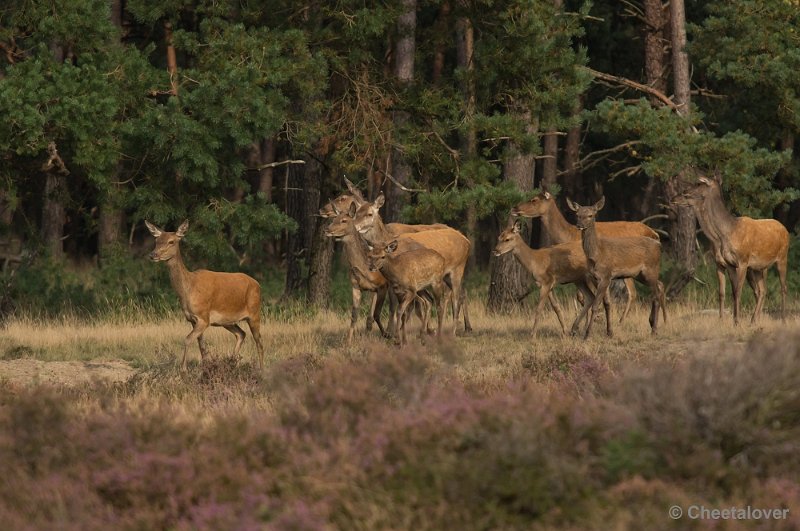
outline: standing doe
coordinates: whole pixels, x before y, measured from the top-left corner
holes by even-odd
[[[186,356],[191,341],[197,339],[202,359],[205,360],[206,350],[203,335],[208,326],[222,326],[236,336],[236,343],[233,352],[234,357],[238,355],[246,335],[243,329],[236,324],[243,320],[247,322],[257,346],[259,367],[263,368],[264,351],[260,333],[261,293],[259,282],[244,273],[232,273],[203,270],[189,271],[184,264],[180,251],[180,241],[185,235],[189,227],[188,220],[182,223],[176,232],[166,232],[145,220],[146,226],[155,238],[155,248],[149,255],[152,261],[164,261],[168,267],[171,283],[179,297],[185,317],[194,327],[185,340],[181,371],[186,371]]]
[[[746,276],[756,296],[756,305],[750,322],[755,323],[761,313],[766,293],[766,272],[773,264],[777,267],[781,288],[781,317],[785,322],[785,311],[787,292],[787,279],[789,239],[788,231],[779,221],[772,219],[754,219],[745,216],[735,217],[728,211],[723,199],[720,185],[716,180],[700,177],[696,185],[677,198],[675,204],[688,204],[692,207],[703,231],[711,242],[715,257],[719,287],[719,313],[722,318],[725,295],[724,269],[727,269],[732,286],[734,324],[738,324],[742,288]]]
[[[589,273],[596,283],[596,296],[593,302],[584,337],[589,337],[594,319],[599,306],[599,295],[605,293],[612,279],[621,278],[634,278],[650,287],[653,299],[649,321],[653,335],[657,333],[659,305],[666,321],[666,316],[663,285],[659,280],[661,245],[657,240],[643,236],[633,237],[603,238],[598,237],[595,222],[596,214],[604,205],[604,196],[593,206],[581,206],[567,199],[568,206],[576,212],[577,224],[582,236],[582,246],[586,256]],[[610,318],[607,322],[607,336],[613,335]],[[590,309],[588,304],[583,307],[579,320]]]

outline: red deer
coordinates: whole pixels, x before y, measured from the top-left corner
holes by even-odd
[[[402,248],[404,241],[415,242],[440,254],[445,260],[446,273],[453,291],[451,295],[454,321],[458,321],[463,306],[465,330],[469,333],[472,329],[469,319],[466,297],[463,288],[463,279],[471,245],[470,241],[458,231],[448,227],[444,229],[424,231],[397,235],[389,230],[388,225],[384,225],[379,212],[380,207],[384,204],[384,197],[381,192],[374,203],[364,203],[357,210],[355,221],[355,225],[358,231],[367,242],[373,245],[377,242],[391,241],[397,239]]]
[[[727,269],[732,286],[734,323],[738,325],[742,287],[746,276],[756,296],[756,304],[750,323],[756,322],[761,312],[766,294],[766,271],[773,265],[777,266],[781,287],[781,317],[784,322],[787,291],[786,277],[788,265],[789,234],[786,228],[775,219],[753,219],[749,217],[735,217],[726,208],[719,183],[712,179],[700,177],[697,184],[677,199],[678,203],[682,202],[692,206],[703,231],[709,239],[714,250],[719,286],[720,317],[722,317],[725,293],[725,283],[723,271]]]
[[[197,340],[202,359],[205,360],[206,350],[203,335],[208,326],[221,326],[236,336],[236,343],[233,352],[234,357],[238,355],[246,335],[238,323],[242,321],[247,322],[257,346],[259,367],[263,368],[264,351],[260,331],[261,301],[261,291],[259,283],[251,277],[242,273],[217,272],[205,270],[188,271],[182,259],[180,249],[180,241],[185,235],[189,226],[188,221],[184,221],[176,232],[166,232],[145,220],[147,228],[155,238],[155,248],[149,255],[151,260],[165,262],[169,271],[171,283],[179,297],[185,317],[193,325],[193,329],[185,339],[181,370],[186,371],[186,356],[191,341]]]
[[[567,199],[568,206],[576,213],[578,228],[581,232],[583,249],[586,256],[589,272],[596,284],[596,294],[605,293],[611,280],[617,278],[634,278],[650,287],[653,299],[649,320],[653,334],[657,333],[659,305],[666,321],[666,316],[663,285],[659,280],[661,246],[659,241],[648,237],[639,236],[631,237],[598,237],[595,219],[598,211],[604,206],[604,196],[594,206],[581,206]],[[600,302],[599,297],[595,297],[591,305],[591,312],[583,338],[588,338]],[[613,334],[610,318],[607,322],[607,333],[610,338]],[[588,303],[581,311],[580,319],[589,309]]]
[[[545,191],[537,195],[528,201],[519,204],[511,210],[511,215],[541,219],[542,227],[547,234],[551,242],[555,244],[581,240],[581,231],[566,220],[556,204],[555,199],[549,192]],[[658,234],[642,222],[614,221],[612,222],[596,222],[596,228],[600,237],[618,237],[641,236],[659,240]],[[633,279],[623,279],[627,288],[628,296],[625,307],[618,322],[622,323],[629,312],[636,293]]]
[[[375,293],[366,325],[367,331],[371,330],[373,319],[383,335],[393,335],[395,322],[394,317],[396,306],[396,299],[390,295],[389,329],[385,331],[380,321],[380,313],[389,288],[389,284],[385,277],[378,271],[370,270],[368,260],[368,249],[367,245],[358,234],[353,223],[356,207],[355,203],[351,203],[348,211],[339,212],[335,203],[332,208],[339,213],[330,223],[325,232],[326,237],[334,237],[339,241],[343,242],[345,255],[350,267],[349,274],[352,292],[351,320],[347,338],[348,343],[352,341],[361,302],[362,290],[373,291]]]
[[[400,303],[396,313],[401,346],[407,343],[406,328],[409,307],[416,299],[428,304],[420,292],[429,287],[437,310],[438,327],[437,335],[441,334],[444,311],[445,281],[446,270],[444,257],[432,250],[422,247],[403,252],[398,252],[398,240],[387,242],[376,242],[369,252],[370,270],[380,271],[389,281]],[[424,316],[421,331],[421,338],[426,334],[428,310],[423,311]]]
[[[538,317],[545,302],[549,300],[565,335],[566,330],[562,312],[559,304],[551,290],[557,284],[574,283],[589,301],[594,297],[586,281],[588,271],[586,258],[580,242],[570,242],[536,250],[530,248],[524,241],[520,234],[520,225],[516,223],[501,232],[494,252],[494,256],[500,256],[511,251],[515,257],[533,276],[540,289],[540,298],[534,313],[532,333],[535,333]],[[610,320],[610,307],[607,297],[603,297],[607,320]],[[572,326],[572,333],[576,334],[579,323],[577,319]]]

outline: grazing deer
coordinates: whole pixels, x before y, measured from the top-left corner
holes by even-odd
[[[786,277],[788,265],[789,233],[781,223],[773,219],[753,219],[749,217],[735,217],[726,209],[720,186],[716,180],[700,177],[697,184],[677,198],[676,203],[689,204],[694,210],[703,231],[711,242],[714,251],[718,277],[720,318],[723,314],[725,291],[724,269],[727,269],[732,286],[734,324],[738,324],[742,288],[746,276],[756,296],[756,304],[750,323],[756,322],[761,312],[766,294],[766,271],[773,265],[777,266],[781,288],[781,317],[784,322],[787,291]]]
[[[332,207],[337,214],[325,230],[325,236],[335,238],[343,243],[345,256],[349,264],[349,275],[352,293],[351,320],[347,338],[348,344],[352,341],[362,297],[362,290],[375,292],[370,312],[367,318],[366,329],[370,332],[373,320],[384,336],[394,334],[395,324],[396,297],[390,296],[390,306],[388,331],[385,330],[380,321],[380,314],[389,288],[389,284],[385,277],[378,271],[371,270],[369,266],[368,247],[359,235],[353,223],[357,204],[351,202],[347,211],[339,212],[336,204],[332,202]]]
[[[567,221],[559,209],[553,196],[545,190],[528,201],[518,204],[511,211],[512,216],[518,216],[541,219],[542,227],[552,243],[557,244],[581,240],[581,232],[578,228]],[[596,229],[600,237],[618,237],[641,236],[659,240],[658,234],[651,228],[641,222],[619,221],[611,222],[596,222]],[[620,316],[619,323],[623,322],[629,312],[636,293],[633,279],[623,279],[626,286],[628,295],[625,307]]]
[[[427,288],[431,290],[437,309],[437,317],[438,323],[437,336],[441,334],[445,303],[446,270],[444,258],[437,252],[427,248],[421,247],[403,252],[398,250],[399,245],[396,239],[389,242],[375,242],[369,253],[370,270],[380,271],[389,281],[399,301],[399,306],[396,313],[401,346],[407,344],[406,329],[409,307],[416,299],[428,304],[421,292]],[[425,308],[421,336],[426,333],[429,310]]]
[[[470,251],[471,243],[466,237],[458,231],[449,227],[444,229],[423,231],[414,233],[396,234],[389,230],[389,226],[384,224],[380,215],[379,210],[386,200],[381,192],[374,203],[365,202],[357,210],[355,220],[356,229],[365,241],[372,245],[378,242],[391,241],[396,238],[402,249],[404,242],[415,242],[438,253],[444,258],[446,271],[452,291],[452,301],[454,324],[454,334],[462,307],[463,307],[465,331],[470,332],[472,328],[469,320],[466,295],[463,289],[463,278]]]
[[[236,324],[243,320],[247,322],[257,346],[259,367],[263,368],[264,351],[260,333],[261,293],[259,282],[244,273],[217,272],[205,270],[189,271],[184,264],[180,250],[180,241],[185,235],[189,226],[188,221],[184,221],[176,232],[166,232],[145,220],[146,227],[155,238],[155,247],[149,256],[152,261],[165,261],[169,271],[171,283],[179,297],[185,317],[194,327],[185,340],[181,371],[186,371],[186,355],[191,342],[197,338],[202,360],[205,360],[206,350],[203,335],[208,326],[222,326],[236,336],[236,343],[233,352],[234,357],[238,355],[246,335],[243,329]]]
[[[634,278],[650,287],[653,299],[649,320],[653,334],[657,333],[659,305],[661,306],[665,323],[666,319],[664,288],[659,278],[661,246],[659,241],[643,236],[603,238],[598,237],[595,220],[597,213],[604,205],[604,196],[593,206],[581,206],[567,199],[568,206],[576,212],[577,224],[582,236],[582,247],[586,256],[589,273],[596,283],[596,294],[604,294],[611,280],[617,278]],[[599,297],[595,297],[591,305],[591,314],[588,320],[584,338],[588,338],[600,302]],[[607,333],[609,337],[613,336],[610,318],[607,322]],[[581,311],[580,319],[589,309],[588,303]]]
[[[592,292],[586,281],[588,271],[586,258],[580,242],[570,242],[536,250],[530,248],[524,241],[520,234],[521,225],[517,222],[503,230],[498,237],[498,242],[494,250],[494,256],[500,256],[509,252],[531,273],[540,289],[540,297],[534,312],[532,333],[535,333],[538,317],[545,302],[549,300],[562,328],[562,333],[567,334],[560,305],[551,290],[557,284],[574,283],[586,298],[587,302],[593,298]],[[610,306],[607,295],[603,299],[607,320],[610,320]],[[572,326],[572,333],[576,334],[579,323],[577,319]]]
[[[358,208],[366,202],[362,194],[352,182],[345,178],[345,182],[350,194],[342,194],[331,200],[322,207],[319,211],[320,216],[326,218],[332,218],[337,216],[339,212],[348,212],[353,204]],[[442,224],[421,224],[417,225],[398,223],[389,223],[386,226],[391,233],[396,235],[417,232],[450,228],[449,226]]]

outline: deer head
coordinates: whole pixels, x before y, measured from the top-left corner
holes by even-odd
[[[335,219],[334,217],[325,230],[325,237],[333,237],[338,239],[342,238],[351,232],[354,223],[354,219],[357,208],[355,203],[351,203],[350,208],[343,212],[337,212]]]
[[[544,191],[531,199],[512,208],[511,213],[514,216],[520,216],[534,218],[543,216],[553,204],[553,197],[549,192]]]
[[[374,272],[380,270],[386,263],[390,254],[394,253],[397,250],[398,244],[397,240],[393,240],[387,243],[385,242],[378,243],[370,248],[368,255],[369,265],[369,269]]]
[[[385,201],[384,193],[380,193],[374,203],[363,203],[358,209],[355,218],[355,226],[359,233],[363,234],[369,231],[375,224],[376,219],[380,217],[379,210]]]
[[[152,261],[167,261],[175,257],[179,251],[179,242],[185,235],[189,226],[188,220],[184,221],[176,232],[166,232],[156,226],[145,219],[146,226],[155,239],[155,247],[149,256]]]
[[[567,198],[567,206],[576,213],[576,225],[579,230],[586,230],[594,224],[597,212],[603,208],[605,201],[604,195],[598,202],[590,206],[581,206]]]
[[[493,252],[494,256],[500,256],[513,250],[521,239],[520,233],[522,229],[522,225],[518,220],[502,231],[498,237],[498,242]]]

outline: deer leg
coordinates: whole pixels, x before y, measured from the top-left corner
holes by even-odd
[[[718,290],[719,308],[719,316],[721,320],[724,316],[724,310],[726,287],[725,270],[723,266],[717,265]]]
[[[431,303],[429,299],[429,295],[426,291],[416,295],[419,304],[422,309],[421,314],[421,325],[419,335],[420,340],[424,345],[425,337],[428,333],[431,308]]]
[[[224,325],[224,328],[236,336],[236,343],[232,355],[234,357],[238,357],[241,347],[245,339],[246,335],[243,329],[236,324],[230,325]]]
[[[406,332],[406,326],[408,315],[407,311],[410,304],[415,301],[416,295],[412,292],[410,293],[403,293],[398,311],[398,316],[400,320],[399,327],[400,345],[401,347],[407,343]]]
[[[578,282],[577,285],[579,291],[583,296],[584,303],[575,320],[571,328],[571,333],[574,337],[578,335],[580,324],[586,315],[594,299],[594,295],[591,290],[585,282]]]
[[[359,308],[360,308],[362,295],[361,289],[353,285],[352,290],[351,319],[350,326],[348,331],[347,340],[348,344],[352,342],[357,324]]]
[[[441,336],[444,317],[446,310],[446,287],[441,283],[437,283],[432,286],[437,312],[437,337]]]
[[[533,321],[531,333],[535,335],[535,331],[537,326],[538,318],[544,304],[549,301],[549,295],[551,290],[552,284],[548,283],[540,286],[540,296],[536,306],[534,310]]]
[[[665,300],[665,289],[663,283],[660,281],[658,281],[659,297],[662,315],[664,324],[668,323],[667,322],[667,316]]]
[[[756,302],[750,323],[754,325],[760,316],[766,294],[766,284],[765,280],[766,276],[766,270],[760,271],[748,269],[746,276],[747,281],[751,288],[755,296]]]
[[[562,335],[566,335],[566,328],[563,315],[562,310],[558,301],[553,292],[554,291],[550,291],[548,295],[548,299],[554,312],[555,312],[562,330]]]
[[[371,308],[370,313],[382,336],[385,335],[385,330],[381,322],[380,316],[386,296],[387,289],[384,286],[383,288],[379,288],[375,291]],[[368,325],[368,330],[370,329]]]
[[[387,293],[389,300],[389,316],[388,320],[387,331],[383,336],[387,339],[394,338],[397,332],[397,316],[398,302],[397,295],[391,287],[387,287]]]
[[[591,305],[591,313],[585,330],[584,339],[588,339],[590,335],[592,326],[594,321],[594,317],[599,309],[599,306],[607,295],[608,287],[610,283],[610,279],[601,279],[598,283],[594,299]]]
[[[611,302],[610,287],[609,283],[609,289],[607,289],[603,297],[603,304],[606,321],[607,337],[613,337],[612,322],[611,312],[612,312]],[[594,310],[593,315],[594,317]]]
[[[198,345],[200,349],[201,359],[206,359],[201,337],[203,333],[209,325],[207,322],[195,317],[192,331],[187,336],[185,340],[184,350],[181,365],[181,371],[185,372],[187,369],[186,357],[190,344],[196,340],[198,340]]]
[[[786,279],[788,263],[787,257],[784,255],[776,264],[778,271],[781,288],[781,319],[785,324],[786,318],[786,308],[787,286],[787,279]]]
[[[463,312],[463,316],[465,329],[465,333],[473,332],[473,329],[470,322],[468,309],[467,296],[466,290],[462,285],[460,298],[461,297],[460,307]]]
[[[728,271],[731,278],[733,295],[733,303],[734,325],[739,325],[739,318],[742,289],[746,275],[747,266],[738,266],[736,267],[730,267]]]
[[[263,369],[264,351],[263,343],[260,332],[260,318],[247,318],[247,323],[257,347],[258,357],[258,361],[259,369]]]
[[[624,321],[628,314],[631,308],[632,304],[636,297],[636,292],[634,280],[631,278],[625,278],[624,281],[627,291],[627,295],[626,304],[624,309],[620,317],[619,322],[620,324]]]

